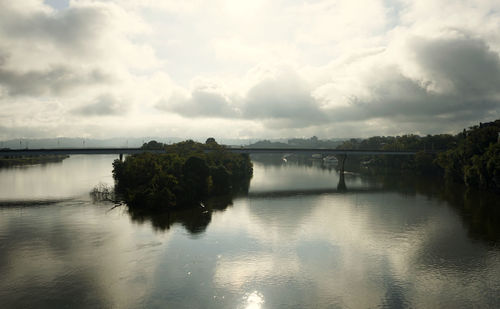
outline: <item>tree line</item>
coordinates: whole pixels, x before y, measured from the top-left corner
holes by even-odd
[[[382,168],[392,170],[398,170],[406,173],[411,172],[419,174],[429,174],[440,175],[447,179],[473,187],[487,189],[500,190],[500,143],[499,139],[500,119],[492,122],[484,123],[468,128],[457,134],[442,134],[422,136],[415,135],[391,136],[378,136],[365,139],[351,139],[346,141],[337,148],[342,149],[370,149],[400,151],[418,151],[415,156],[402,157],[386,156],[382,155],[353,158],[349,158],[351,164],[362,164],[376,168]]]

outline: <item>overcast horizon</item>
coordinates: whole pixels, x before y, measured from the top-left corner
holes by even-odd
[[[0,0],[0,140],[28,138],[77,137],[104,139],[116,137],[167,136],[202,139],[211,136],[217,139],[240,139],[297,137],[344,138],[383,135],[456,133],[472,125],[500,118],[500,1],[415,1],[405,0],[367,1],[225,0],[200,1],[78,0],[32,0],[14,1]]]

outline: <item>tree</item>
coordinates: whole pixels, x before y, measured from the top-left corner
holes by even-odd
[[[212,144],[218,145],[216,141],[213,137],[209,137],[205,142],[205,144],[210,145],[214,145]]]

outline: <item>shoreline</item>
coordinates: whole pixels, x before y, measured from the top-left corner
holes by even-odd
[[[5,167],[11,167],[28,165],[32,165],[50,163],[56,163],[61,162],[65,159],[69,157],[69,155],[45,155],[43,156],[22,157],[6,158],[0,158],[0,168]]]

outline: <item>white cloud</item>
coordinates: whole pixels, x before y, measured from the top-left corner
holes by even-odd
[[[68,7],[56,9],[40,1],[0,1],[0,119],[16,118],[3,123],[0,138],[13,138],[36,131],[49,135],[110,133],[123,135],[114,126],[126,122],[131,131],[156,130],[166,134],[195,134],[231,137],[249,136],[314,135],[328,137],[385,134],[398,134],[402,131],[428,133],[454,131],[478,122],[499,117],[500,92],[496,86],[500,80],[498,60],[500,48],[500,5],[494,1],[346,1],[223,1],[101,1],[71,0]],[[120,100],[120,105],[108,104],[109,123],[89,125],[88,115],[79,115],[75,111],[96,110],[96,98],[107,93]],[[60,108],[44,109],[48,102],[56,102]],[[223,130],[229,121],[235,130]],[[50,124],[36,119],[50,119]]]
[[[121,100],[110,94],[102,94],[94,99],[92,103],[82,106],[72,111],[74,114],[88,116],[99,116],[120,115],[126,112],[127,107]]]

